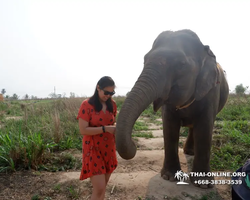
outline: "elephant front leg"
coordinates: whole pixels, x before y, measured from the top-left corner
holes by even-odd
[[[167,112],[163,112],[163,126],[164,140],[164,144],[165,156],[162,170],[161,171],[161,176],[166,180],[175,181],[175,173],[179,170],[181,169],[179,160],[178,151],[179,134],[180,126],[180,121],[178,120],[168,119]]]
[[[211,146],[212,134],[213,122],[212,122],[208,120],[204,120],[204,123],[200,122],[195,125],[194,128],[193,132],[194,140],[194,158],[192,172],[196,172],[206,174],[211,171],[210,170],[210,156]],[[210,188],[214,186],[208,182],[210,182],[215,178],[208,176],[190,176],[190,179],[192,183],[196,186],[203,188]],[[205,182],[205,184],[200,184],[201,182]]]

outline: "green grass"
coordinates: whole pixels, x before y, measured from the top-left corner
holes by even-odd
[[[68,189],[69,196],[68,194],[69,198],[74,199],[78,199],[79,197],[79,193],[76,189],[74,185],[73,187],[72,185],[66,189]]]
[[[53,148],[56,144],[53,142],[45,141],[42,137],[40,133],[26,134],[21,133],[23,132],[15,133],[10,132],[2,135],[0,131],[0,172],[9,170],[13,171],[17,168],[33,169],[37,169],[38,165],[42,163],[46,158],[46,150]]]
[[[181,127],[180,130],[180,136],[185,137],[189,136],[188,135],[189,129],[188,127]]]
[[[237,169],[245,163],[246,159],[250,157],[250,151],[249,153],[250,145],[250,126],[248,121],[239,120],[237,121],[225,121],[221,124],[215,126],[218,132],[218,133],[213,136],[213,142],[211,158],[210,162],[212,170],[233,170],[233,171]]]
[[[153,138],[153,135],[151,131],[147,131],[149,130],[147,123],[144,121],[139,121],[137,120],[134,125],[132,135],[132,137],[140,137],[149,138]]]
[[[143,121],[139,121],[137,120],[134,125],[133,130],[136,131],[143,131],[141,130],[147,131],[148,129],[148,128],[147,124]]]
[[[61,185],[60,184],[56,184],[53,188],[54,191],[56,191],[60,192],[61,190]]]
[[[119,97],[115,97],[113,98],[116,103],[117,107],[118,112],[120,110],[125,99],[125,97],[121,96],[117,96]]]
[[[227,120],[231,121],[240,120],[250,120],[250,95],[246,95],[242,97],[243,96],[230,95],[228,100],[225,106],[221,112],[217,115],[216,120]]]
[[[80,170],[82,166],[82,164],[81,159],[77,159],[72,155],[70,153],[58,152],[50,155],[50,157],[45,164],[39,165],[38,170],[43,170],[53,172],[71,170],[69,169],[76,170]]]
[[[23,168],[28,169],[37,169],[48,161],[47,157],[49,157],[50,152],[74,148],[82,149],[82,137],[79,133],[78,124],[76,118],[80,105],[83,99],[67,99],[65,100],[57,100],[42,102],[36,102],[23,104],[16,101],[13,103],[8,103],[10,110],[20,108],[22,111],[16,113],[12,112],[13,116],[22,116],[21,120],[14,120],[6,119],[9,115],[6,108],[2,113],[3,116],[1,121],[0,138],[0,171],[12,171]]]
[[[137,131],[139,132],[134,132],[132,133],[132,137],[138,137],[149,138],[153,138],[154,137],[152,133],[153,132],[145,132]]]
[[[0,120],[2,120],[5,118],[3,117],[14,116],[22,116],[22,110],[19,102],[17,101],[12,101],[10,102],[0,102]]]
[[[71,99],[64,99],[54,100],[50,99],[40,100],[16,101],[0,102],[0,172],[13,171],[21,169],[36,169],[52,171],[57,171],[71,169],[78,169],[79,165],[79,160],[74,160],[73,156],[67,154],[57,155],[61,152],[68,149],[82,149],[82,137],[79,133],[78,123],[76,119],[77,113],[83,98],[73,98]],[[221,112],[217,115],[215,125],[216,132],[213,137],[213,144],[211,154],[211,166],[212,170],[235,170],[244,164],[245,160],[250,157],[250,128],[249,124],[250,118],[250,96],[240,96],[230,95],[227,103]],[[146,108],[141,115],[142,118],[148,118],[147,122],[137,120],[133,128],[133,137],[138,137],[153,138],[152,132],[148,131],[148,123],[153,123],[157,125],[163,124],[155,119],[161,118],[161,111],[154,113],[152,103]],[[117,104],[118,111],[119,111],[126,97],[113,97]],[[188,133],[188,128],[181,128],[181,136],[186,137]],[[8,117],[18,116],[22,118],[16,120],[8,119]]]
[[[32,196],[31,200],[40,200],[40,198],[38,194],[36,194]]]
[[[144,112],[140,115],[144,117],[148,117],[152,120],[150,121],[155,121],[156,119],[161,118],[161,110],[160,110],[156,112],[154,112],[153,108],[153,104],[151,104],[143,111]]]

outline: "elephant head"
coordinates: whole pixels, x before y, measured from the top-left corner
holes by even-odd
[[[176,32],[168,31],[162,32],[155,40],[151,50],[144,56],[144,67],[139,77],[128,96],[125,100],[118,117],[116,131],[116,140],[117,150],[121,157],[125,159],[130,159],[134,157],[136,153],[136,147],[131,137],[133,125],[142,112],[153,102],[154,111],[156,111],[165,103],[170,104],[178,108],[186,105],[192,102],[201,100],[216,84],[218,77],[218,71],[215,56],[209,48],[209,46],[204,46],[197,35],[193,32],[189,30],[181,30]]]

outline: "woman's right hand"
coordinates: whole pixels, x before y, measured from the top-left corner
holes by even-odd
[[[105,131],[110,133],[115,134],[116,126],[112,125],[108,125],[110,126],[105,126]]]

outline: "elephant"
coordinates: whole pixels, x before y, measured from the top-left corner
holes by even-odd
[[[192,171],[205,174],[210,171],[210,155],[212,139],[213,127],[216,116],[222,109],[227,101],[229,93],[229,88],[225,72],[216,60],[216,57],[208,45],[203,45],[197,34],[191,30],[185,29],[176,31],[164,31],[158,35],[153,44],[151,49],[144,57],[144,66],[141,73],[125,100],[120,110],[117,121],[116,132],[116,144],[119,155],[124,159],[131,159],[135,156],[137,148],[132,138],[132,130],[135,122],[143,111],[152,103],[155,112],[161,108],[163,127],[164,149],[164,161],[161,173],[162,178],[171,181],[176,181],[174,176],[177,171],[181,169],[178,152],[180,126],[190,127],[187,139],[184,146],[184,153],[194,155]],[[207,188],[213,187],[210,180],[214,178],[206,175],[206,177],[190,177],[190,180],[196,187]],[[208,181],[204,184],[197,184],[198,180],[204,180]]]

